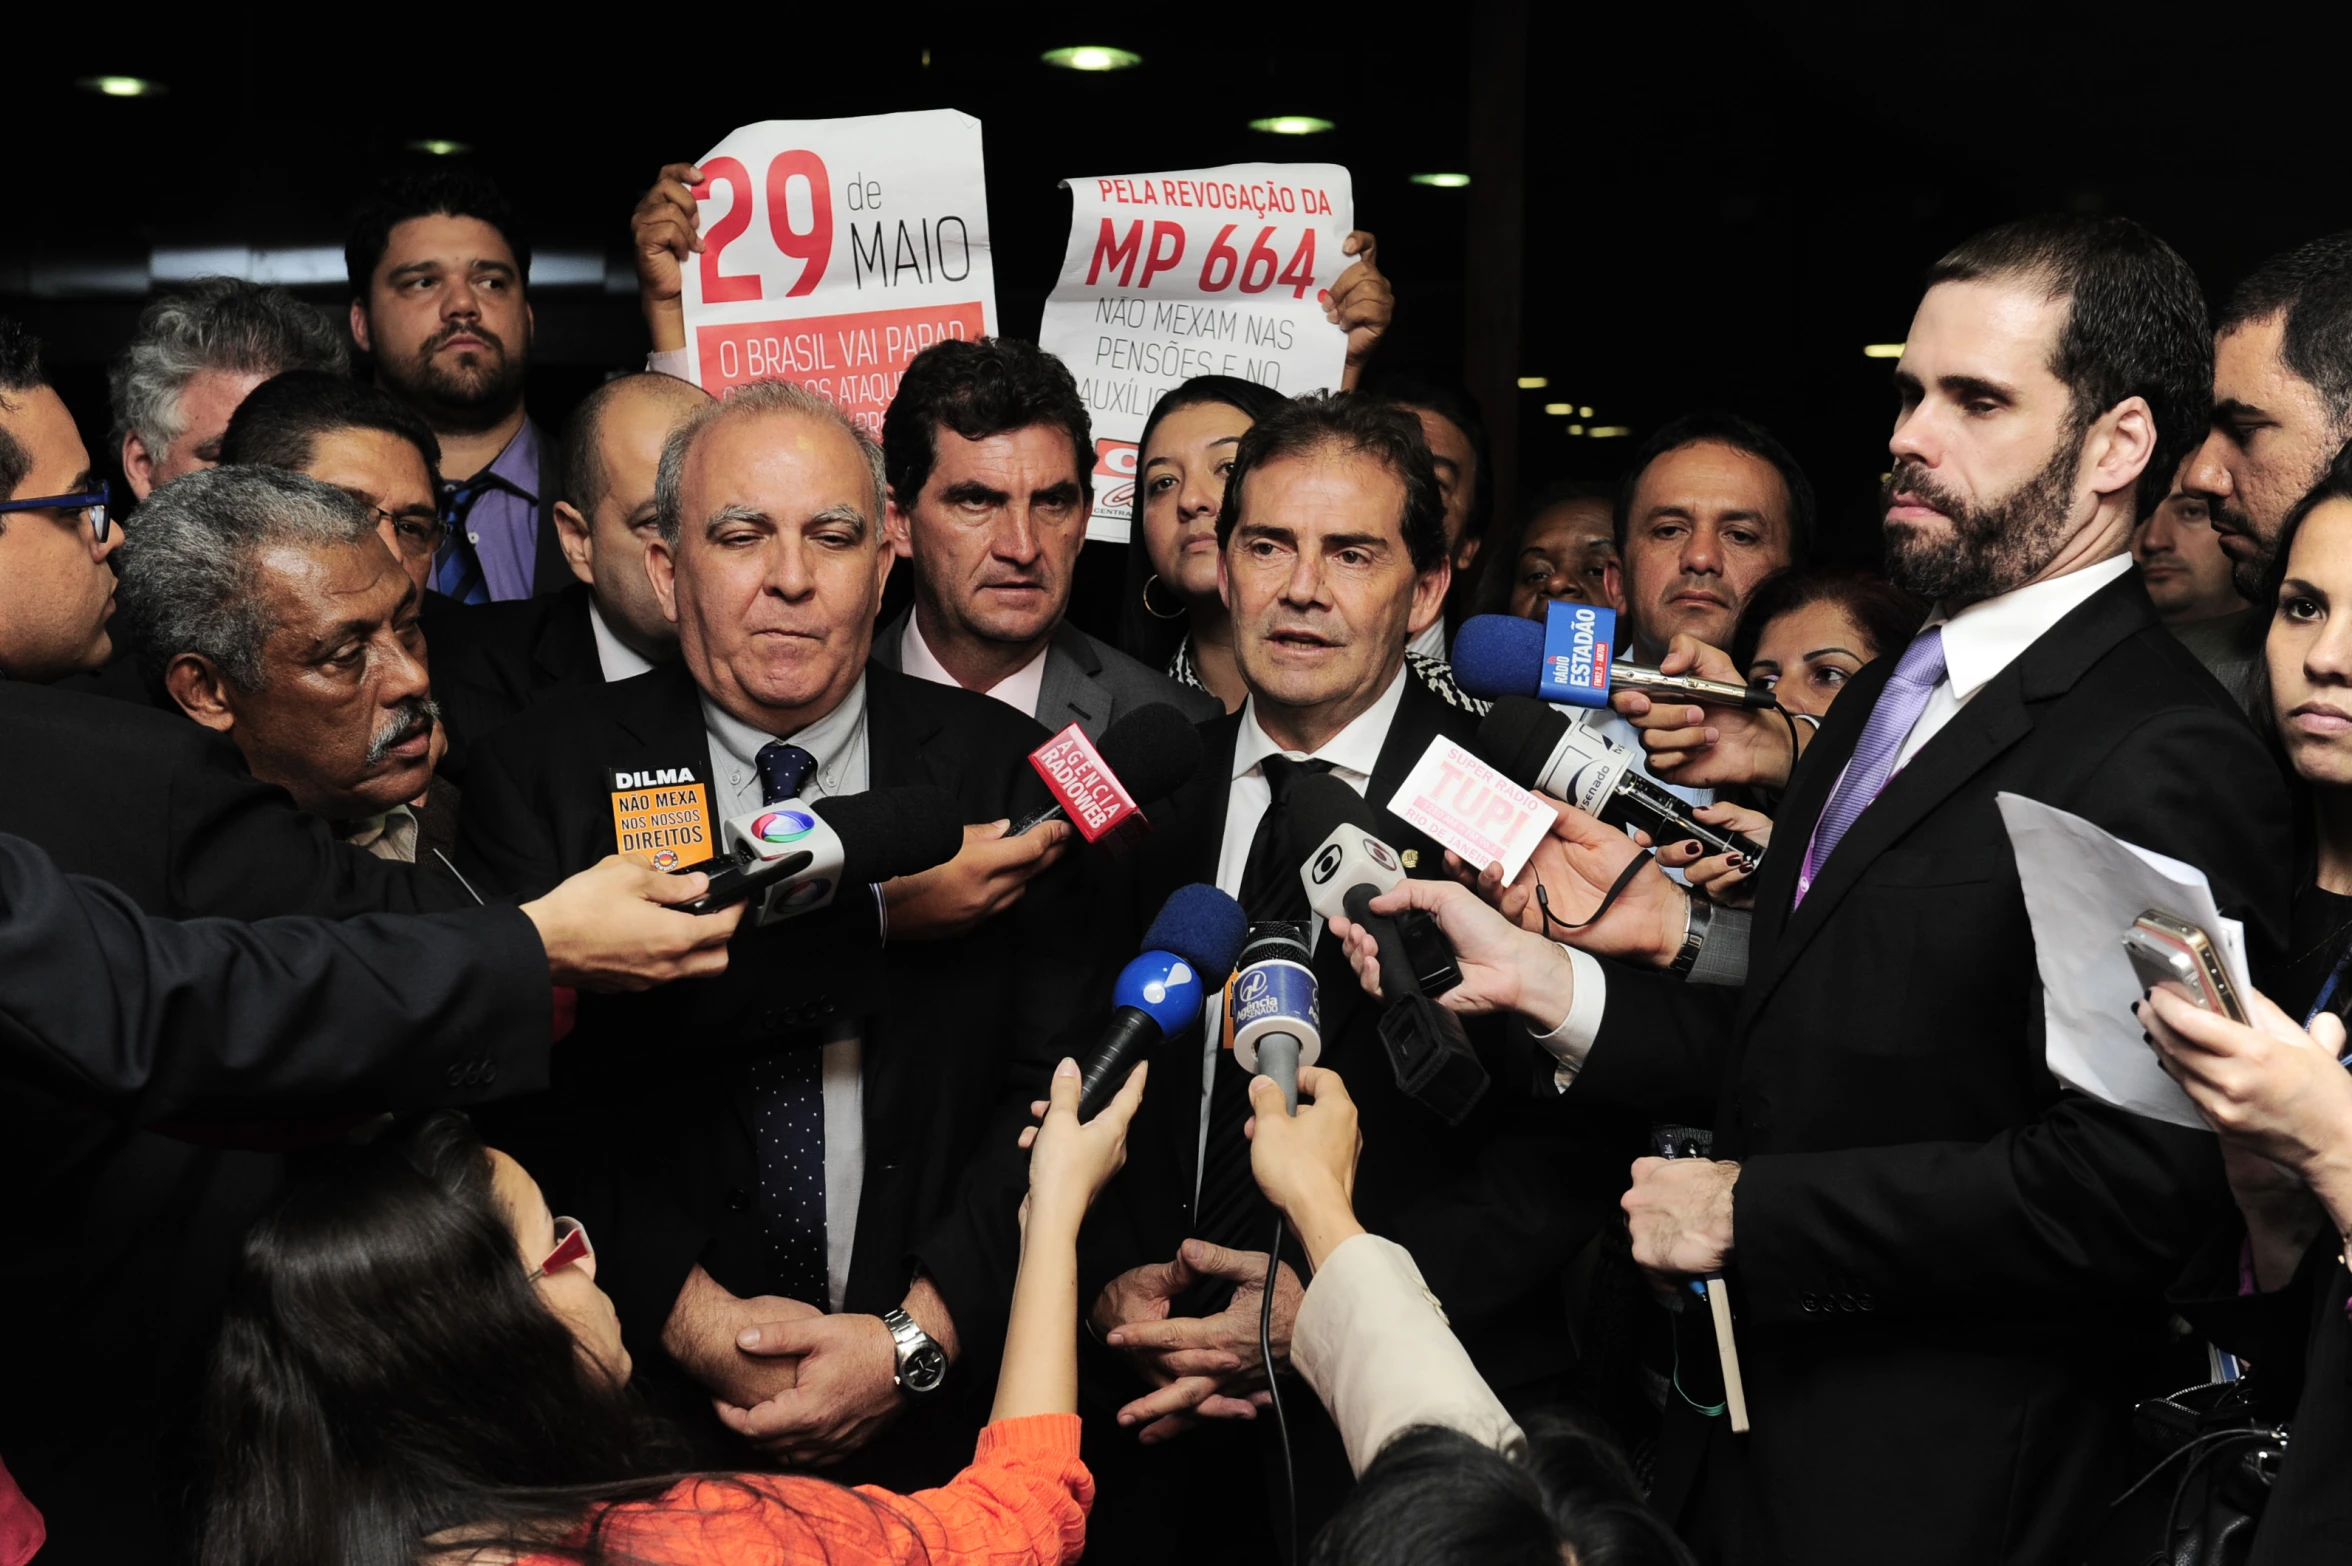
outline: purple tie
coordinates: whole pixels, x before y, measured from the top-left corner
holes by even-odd
[[[1856,750],[1818,820],[1804,860],[1794,902],[1801,905],[1822,866],[1863,810],[1878,796],[1893,773],[1898,754],[1947,669],[1940,625],[1923,632],[1908,645],[1871,713]]]

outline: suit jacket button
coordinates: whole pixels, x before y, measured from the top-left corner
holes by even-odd
[[[458,1088],[464,1085],[464,1068],[462,1064],[453,1062],[445,1070],[445,1080],[448,1086],[453,1089]]]
[[[1819,1309],[1817,1296],[1809,1291],[1801,1295],[1800,1300],[1802,1310],[1808,1313],[1814,1313]]]
[[[762,1012],[759,1018],[761,1029],[766,1032],[774,1032],[781,1031],[784,1025],[782,1014],[778,1009],[771,1008]]]
[[[495,1082],[498,1072],[496,1061],[485,1059],[481,1065],[481,1081],[485,1085]]]

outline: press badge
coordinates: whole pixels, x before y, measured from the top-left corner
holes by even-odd
[[[618,851],[667,873],[712,858],[716,845],[706,783],[695,779],[690,766],[669,768],[607,769]]]

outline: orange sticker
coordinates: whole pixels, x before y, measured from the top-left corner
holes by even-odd
[[[651,770],[614,770],[609,778],[618,852],[638,858],[660,871],[680,869],[710,859],[716,850],[706,786],[693,778],[689,768]]]

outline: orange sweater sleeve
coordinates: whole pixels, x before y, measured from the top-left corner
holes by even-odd
[[[667,1566],[746,1566],[752,1563],[828,1563],[832,1566],[887,1566],[924,1561],[940,1566],[1064,1566],[1080,1556],[1095,1486],[1079,1455],[1080,1422],[1076,1415],[1052,1414],[1002,1421],[983,1429],[972,1463],[945,1486],[904,1496],[872,1486],[851,1489],[800,1476],[745,1474],[730,1480],[688,1479],[655,1500],[610,1507],[594,1523],[607,1550],[619,1556]]]

